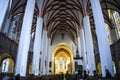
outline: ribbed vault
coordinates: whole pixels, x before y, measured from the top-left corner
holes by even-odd
[[[35,11],[33,21],[31,33],[34,32],[35,32],[36,26],[36,18],[39,14],[40,11],[40,15],[43,19],[43,28],[47,30],[48,32],[48,37],[52,39],[50,40],[53,40],[56,33],[66,33],[70,34],[73,38],[72,40],[73,40],[78,36],[77,31],[79,29],[82,27],[82,22],[83,18],[85,15],[89,15],[90,16],[90,20],[91,24],[92,25],[94,26],[94,22],[92,12],[91,5],[89,0],[43,0],[43,3],[41,3],[37,0],[35,8]],[[105,22],[109,25],[111,25],[111,23],[109,19],[107,10],[110,9],[117,11],[120,13],[120,0],[100,0],[104,16]],[[12,8],[11,12],[12,18],[19,14],[23,14],[25,12],[25,8],[27,0],[12,0]],[[37,7],[41,4],[42,8],[41,10]],[[94,27],[92,28],[95,29]]]

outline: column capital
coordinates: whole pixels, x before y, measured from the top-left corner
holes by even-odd
[[[36,0],[39,11],[39,16],[42,17],[43,17],[44,13],[43,12],[43,4],[44,0],[37,0],[37,2]]]

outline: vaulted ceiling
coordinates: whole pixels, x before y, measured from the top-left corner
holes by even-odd
[[[92,26],[94,26],[94,22],[92,12],[91,5],[89,0],[43,0],[43,3],[39,3],[39,0],[37,0],[37,3],[36,3],[34,16],[32,28],[32,32],[34,32],[36,27],[36,17],[41,11],[40,15],[43,19],[44,20],[43,24],[43,28],[47,30],[48,32],[48,38],[49,36],[52,40],[53,39],[55,34],[58,33],[67,33],[74,37],[75,39],[78,35],[77,34],[77,30],[81,28],[83,24],[82,22],[83,18],[85,15],[89,15],[90,17],[90,22]],[[104,16],[105,22],[110,25],[111,24],[108,15],[107,10],[110,9],[118,11],[120,14],[120,0],[100,0]],[[11,13],[13,17],[18,14],[23,14],[25,12],[26,0],[13,0],[12,6],[12,10]],[[42,9],[43,10],[39,11],[39,5],[42,4]],[[92,27],[93,29],[95,28],[93,27]]]

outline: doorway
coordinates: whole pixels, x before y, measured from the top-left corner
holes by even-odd
[[[59,74],[63,73],[64,75],[68,70],[71,75],[73,72],[73,57],[72,52],[70,48],[67,44],[63,43],[61,43],[57,45],[54,50],[52,57],[52,73],[55,74]]]

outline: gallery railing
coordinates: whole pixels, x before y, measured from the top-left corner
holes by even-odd
[[[17,53],[18,45],[16,42],[7,37],[4,33],[0,33],[0,55],[4,53],[6,53],[15,58]]]
[[[120,64],[119,66],[120,60],[120,38],[119,40],[110,46],[112,55],[112,59],[115,65],[116,71],[116,76],[120,76]]]

